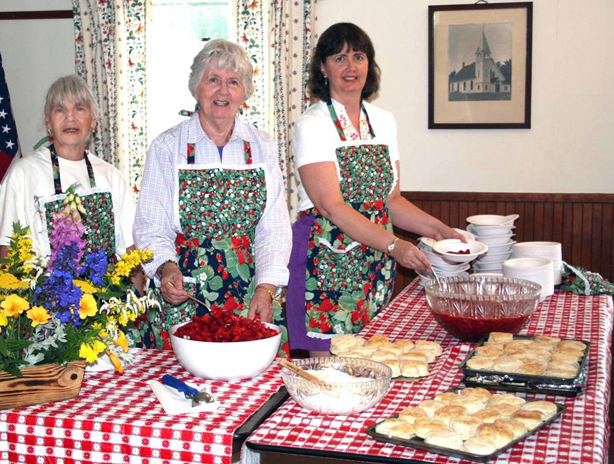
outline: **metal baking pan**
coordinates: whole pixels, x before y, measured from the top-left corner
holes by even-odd
[[[488,455],[479,455],[463,451],[426,444],[422,438],[416,437],[409,439],[395,438],[375,432],[376,427],[381,421],[372,426],[368,427],[365,432],[376,440],[393,444],[410,447],[424,451],[442,454],[460,459],[465,459],[477,462],[487,462],[502,454],[523,440],[532,435],[556,420],[561,416],[566,409],[565,406],[559,403],[554,403],[557,407],[557,411],[555,415],[542,423],[536,428],[529,431],[524,435],[512,441],[503,447]],[[458,393],[462,388],[460,389],[453,389],[448,391]],[[525,400],[528,403],[538,400]],[[397,415],[390,418],[397,418],[400,416]]]
[[[497,371],[470,369],[466,364],[474,355],[477,348],[482,346],[489,336],[481,339],[461,364],[460,368],[464,374],[463,383],[467,386],[479,386],[491,389],[519,392],[546,393],[567,396],[577,396],[585,390],[587,381],[588,369],[588,355],[591,343],[585,340],[575,339],[560,339],[563,340],[573,340],[583,342],[587,347],[579,365],[578,373],[575,377],[567,379],[541,375],[531,375],[515,373],[508,373]],[[514,335],[514,340],[533,340],[535,336],[522,336]]]

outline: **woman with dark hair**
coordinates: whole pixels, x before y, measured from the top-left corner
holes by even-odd
[[[393,115],[367,102],[376,95],[379,88],[380,72],[371,40],[363,30],[351,23],[339,23],[328,28],[320,37],[311,63],[308,87],[315,104],[304,113],[296,124],[293,140],[293,148],[299,183],[299,220],[293,225],[293,242],[287,300],[287,312],[291,349],[309,349],[312,355],[328,355],[331,337],[339,334],[356,333],[388,303],[392,295],[397,262],[411,269],[431,269],[427,257],[414,245],[393,235],[393,225],[412,232],[437,239],[461,238],[460,234],[418,208],[401,196],[399,184],[399,158],[396,123]]]

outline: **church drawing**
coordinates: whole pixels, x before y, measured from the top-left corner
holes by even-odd
[[[451,101],[454,95],[460,96],[464,94],[468,97],[470,96],[466,94],[475,94],[476,99],[488,99],[479,97],[478,93],[485,97],[489,94],[499,94],[496,99],[511,99],[511,82],[507,81],[505,77],[491,56],[491,52],[483,27],[482,29],[481,40],[475,52],[475,62],[467,65],[463,62],[460,70],[449,79],[449,93]]]

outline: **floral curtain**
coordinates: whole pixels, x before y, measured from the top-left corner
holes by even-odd
[[[99,120],[93,148],[96,155],[119,168],[127,178],[134,195],[138,194],[147,145],[146,119],[145,38],[147,0],[114,1],[106,0],[73,0],[73,8],[76,39],[76,70],[93,91],[99,110]]]
[[[247,103],[243,116],[246,121],[273,133],[278,145],[280,163],[286,184],[288,204],[291,212],[295,211],[297,202],[297,193],[291,144],[293,125],[309,104],[305,94],[311,50],[314,39],[312,31],[315,26],[315,2],[311,0],[273,0],[267,5],[257,0],[236,0],[237,26],[237,41],[245,47],[254,64],[255,70],[255,94]],[[272,86],[272,91],[267,90],[267,82]],[[267,36],[262,32],[268,30]]]

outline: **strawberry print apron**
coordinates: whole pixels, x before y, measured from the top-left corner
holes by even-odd
[[[110,191],[105,191],[96,188],[96,183],[93,168],[87,154],[83,153],[90,183],[90,190],[80,195],[83,206],[87,213],[83,218],[83,223],[86,228],[86,244],[84,254],[89,254],[102,248],[109,260],[116,260],[115,221],[112,195]],[[51,232],[54,221],[54,214],[63,210],[64,196],[61,182],[59,160],[54,145],[49,146],[54,183],[55,195],[39,199],[39,204],[44,205],[44,216],[47,233]]]
[[[385,307],[391,299],[396,271],[396,262],[386,254],[354,241],[331,222],[322,216],[316,207],[300,212],[299,219],[293,226],[293,248],[290,260],[290,278],[287,293],[287,312],[291,349],[326,350],[330,349],[330,338],[336,334],[356,333]],[[387,199],[394,184],[394,174],[387,145],[370,143],[345,146],[336,149],[339,171],[341,193],[346,203],[374,223],[392,232],[392,227],[387,206]],[[331,101],[328,108],[341,141],[348,141]],[[363,106],[371,137],[376,137]]]
[[[206,303],[213,309],[221,308],[246,317],[255,289],[254,241],[256,228],[267,206],[266,172],[263,167],[254,166],[249,142],[244,141],[245,166],[215,165],[195,165],[195,144],[189,143],[187,149],[187,166],[178,168],[178,197],[179,219],[182,231],[176,238],[178,265],[184,276],[184,289]],[[190,320],[194,314],[204,314],[205,309],[190,301],[177,306],[166,303],[160,295],[162,311],[149,316],[152,322],[143,334],[144,346],[162,349],[170,348],[168,333],[173,325]],[[288,352],[287,333],[280,303],[275,300],[273,311],[274,323],[283,327],[282,344],[280,348]]]

